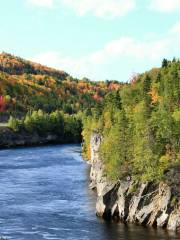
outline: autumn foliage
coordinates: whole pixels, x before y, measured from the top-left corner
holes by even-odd
[[[0,56],[0,95],[2,96],[1,103],[3,111],[6,109],[6,112],[12,115],[24,115],[29,111],[41,109],[46,112],[51,112],[57,110],[57,109],[62,110],[66,113],[72,114],[92,108],[98,103],[102,101],[104,97],[108,92],[118,90],[124,85],[116,81],[99,81],[97,82],[89,80],[85,78],[80,80],[72,77],[63,71],[56,70],[39,64],[24,60],[24,59],[8,54],[2,53]],[[8,105],[7,108],[4,108],[4,97],[8,95],[11,100]]]
[[[6,101],[4,97],[2,96],[0,96],[0,112],[4,112],[6,108]]]

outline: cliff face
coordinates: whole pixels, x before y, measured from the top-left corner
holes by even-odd
[[[97,196],[96,211],[97,215],[106,219],[117,219],[126,222],[131,222],[138,223],[143,225],[163,227],[175,231],[180,231],[180,204],[179,200],[180,188],[180,175],[178,171],[173,170],[168,172],[166,176],[166,182],[162,182],[159,184],[147,183],[139,184],[132,181],[130,176],[124,180],[113,182],[109,181],[104,174],[104,167],[99,155],[99,149],[102,139],[98,134],[93,134],[91,140],[91,167],[90,178],[91,182],[90,187],[97,190]]]

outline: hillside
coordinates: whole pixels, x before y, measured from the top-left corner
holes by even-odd
[[[87,79],[83,79],[81,80],[75,79],[63,71],[57,70],[40,65],[6,53],[2,53],[0,56],[0,147],[28,145],[37,145],[45,143],[67,143],[80,142],[82,127],[81,120],[84,113],[89,114],[96,105],[100,105],[105,95],[109,92],[115,91],[121,88],[123,84],[114,81],[98,82],[94,82]]]
[[[61,80],[67,78],[65,77],[69,76],[66,72],[57,70],[52,68],[47,67],[40,64],[29,61],[26,60],[19,57],[14,56],[10,54],[2,52],[4,53],[0,54],[0,71],[2,71],[12,75],[20,75],[25,74],[44,75],[55,77]]]
[[[142,74],[137,77],[128,85],[123,87],[120,91],[107,94],[104,101],[101,109],[97,108],[92,116],[87,116],[84,122],[84,129],[83,133],[85,142],[84,149],[84,153],[87,158],[91,159],[90,150],[90,139],[93,132],[99,133],[103,139],[100,149],[100,155],[104,161],[106,174],[111,179],[119,179],[131,175],[135,179],[143,182],[148,181],[158,181],[162,180],[166,171],[172,167],[179,167],[180,161],[180,71],[180,62],[175,60],[171,61],[164,60],[161,68],[156,68]]]
[[[51,112],[57,109],[63,110],[66,113],[72,114],[82,110],[87,110],[96,105],[96,103],[101,102],[107,92],[119,89],[123,85],[117,82],[94,82],[87,79],[79,80],[72,77],[63,71],[60,71],[40,65],[6,53],[2,53],[0,56],[0,106],[1,116],[9,115],[22,116],[29,111],[41,109],[46,112]]]

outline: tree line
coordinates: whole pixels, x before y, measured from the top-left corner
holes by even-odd
[[[81,142],[81,128],[82,130],[81,122],[81,118],[80,113],[75,115],[70,115],[58,110],[55,111],[50,113],[46,113],[41,110],[37,110],[39,111],[35,111],[29,112],[21,119],[16,118],[11,116],[8,122],[8,127],[14,131],[14,132],[23,134],[27,133],[31,135],[35,134],[36,133],[40,136],[44,136],[53,135],[57,136],[59,141],[65,143]]]

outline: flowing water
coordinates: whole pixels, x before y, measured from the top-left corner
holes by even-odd
[[[48,146],[32,148],[24,148],[5,150],[0,150],[0,235],[15,240],[43,240],[45,239],[52,240],[117,240],[115,239],[134,240],[179,239],[174,233],[170,233],[160,230],[132,225],[125,225],[121,223],[108,223],[95,217],[95,204],[96,198],[95,193],[88,189],[89,173],[89,166],[81,158],[79,145],[57,145],[55,146]]]

